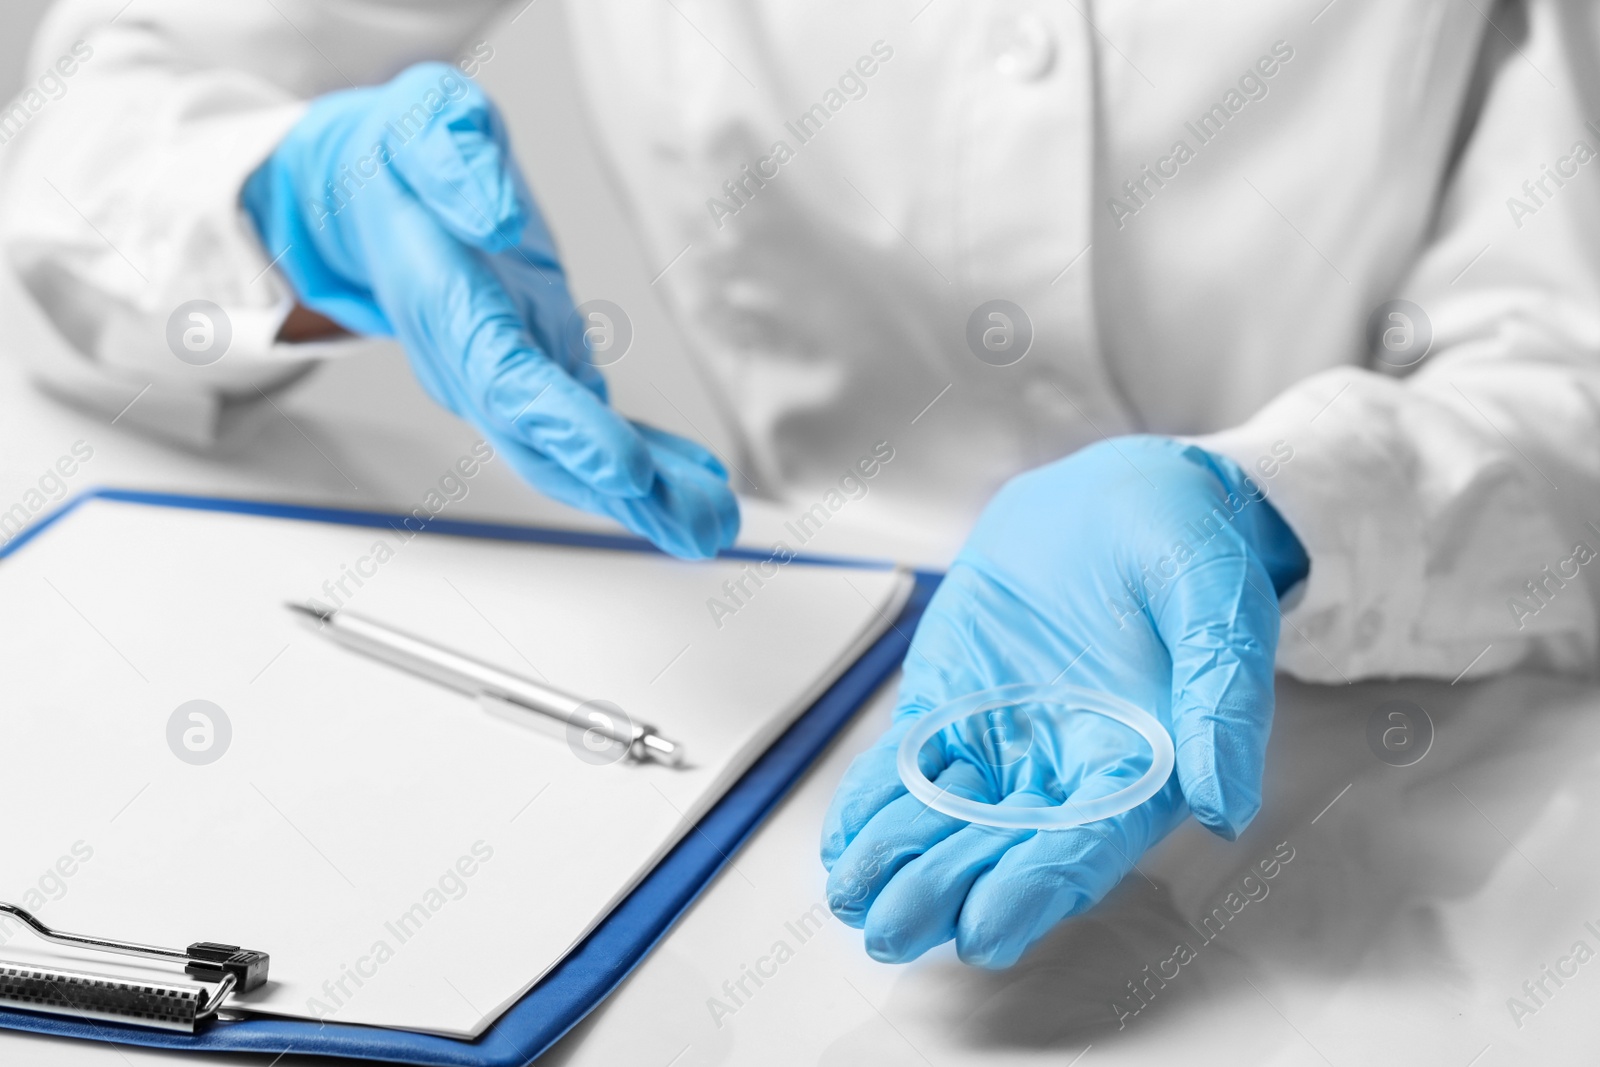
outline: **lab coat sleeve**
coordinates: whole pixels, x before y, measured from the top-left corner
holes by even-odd
[[[1195,440],[1242,463],[1301,538],[1312,561],[1308,580],[1286,600],[1278,665],[1296,677],[1328,683],[1406,674],[1456,680],[1524,664],[1575,672],[1595,669],[1600,548],[1600,164],[1600,137],[1585,117],[1600,114],[1595,36],[1583,4],[1534,2],[1526,5],[1527,24],[1486,28],[1493,42],[1502,29],[1515,48],[1499,47],[1482,74],[1488,89],[1442,197],[1437,223],[1397,295],[1420,306],[1434,336],[1426,359],[1402,373],[1357,369],[1324,372],[1287,390],[1243,426]]]
[[[57,72],[48,90],[18,98],[24,109],[0,128],[4,170],[0,177],[0,246],[23,288],[64,341],[54,353],[35,354],[33,372],[55,388],[92,403],[123,403],[145,384],[155,392],[127,414],[167,420],[188,401],[224,413],[303,373],[310,359],[356,348],[357,344],[286,345],[274,340],[294,296],[271,262],[284,249],[264,249],[239,202],[241,185],[303,113],[306,100],[318,93],[385,76],[409,63],[459,46],[457,34],[440,34],[439,18],[405,17],[405,4],[391,4],[388,33],[362,35],[361,70],[347,61],[353,22],[381,17],[384,4],[323,0],[319,3],[219,4],[194,0],[141,0],[137,3],[67,0],[54,6],[34,41],[29,75]],[[191,300],[207,300],[222,308],[232,335],[224,358],[208,366],[193,366],[176,357],[168,341],[168,319]],[[203,444],[204,426],[179,434]]]

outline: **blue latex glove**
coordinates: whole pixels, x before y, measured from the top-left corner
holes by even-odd
[[[1187,813],[1229,840],[1246,826],[1259,808],[1263,761],[1273,710],[1273,666],[1278,634],[1278,596],[1307,574],[1309,563],[1299,540],[1232,461],[1162,437],[1127,437],[1100,444],[1014,479],[992,500],[933,599],[911,642],[892,730],[850,765],[827,816],[821,839],[830,906],[844,922],[864,929],[867,951],[878,960],[903,963],[952,938],[963,961],[993,967],[1009,966],[1053,925],[1097,903]],[[1177,773],[1153,799],[1122,815],[1065,831],[1013,831],[966,823],[928,808],[906,791],[894,766],[899,741],[916,717],[956,697],[998,684],[1057,681],[1113,693],[1156,715],[1176,737]],[[1150,763],[1149,748],[1136,733],[1098,715],[1023,707],[948,727],[924,748],[920,764],[932,782],[953,794],[992,804],[1048,805],[1109,794],[1141,776]]]
[[[606,386],[579,333],[569,326],[574,307],[549,233],[512,156],[502,119],[477,85],[450,66],[430,62],[411,67],[383,86],[337,92],[318,98],[267,161],[246,181],[242,203],[303,304],[356,333],[399,337],[422,384],[438,402],[473,423],[523,477],[556,500],[613,518],[675,555],[704,558],[731,544],[739,528],[738,508],[722,465],[698,444],[623,418],[608,406]]]

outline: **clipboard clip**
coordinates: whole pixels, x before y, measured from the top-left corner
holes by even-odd
[[[196,942],[181,950],[61,932],[50,928],[19,905],[0,901],[0,913],[20,920],[39,937],[53,943],[181,964],[185,974],[198,981],[151,981],[57,967],[0,960],[0,1007],[193,1033],[200,1024],[215,1017],[229,995],[255,990],[267,982],[269,957],[266,953],[213,942]]]

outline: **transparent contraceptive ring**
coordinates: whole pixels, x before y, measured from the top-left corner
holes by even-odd
[[[1011,829],[1054,830],[1067,829],[1115,816],[1143,804],[1163,788],[1175,766],[1174,743],[1162,724],[1153,715],[1120,698],[1101,692],[1073,686],[1024,683],[990,688],[955,699],[921,717],[901,741],[897,755],[897,770],[908,790],[924,804],[944,814],[969,822]],[[1141,735],[1152,751],[1152,764],[1141,778],[1116,792],[1096,798],[1048,807],[1003,806],[969,800],[940,789],[921,772],[918,757],[923,747],[943,728],[984,712],[1022,704],[1043,704],[1069,709],[1069,713],[1095,713],[1123,724]]]

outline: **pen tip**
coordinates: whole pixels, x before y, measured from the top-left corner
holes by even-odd
[[[290,610],[324,622],[331,618],[333,612],[326,612],[302,603],[292,602],[286,602],[285,606]]]

